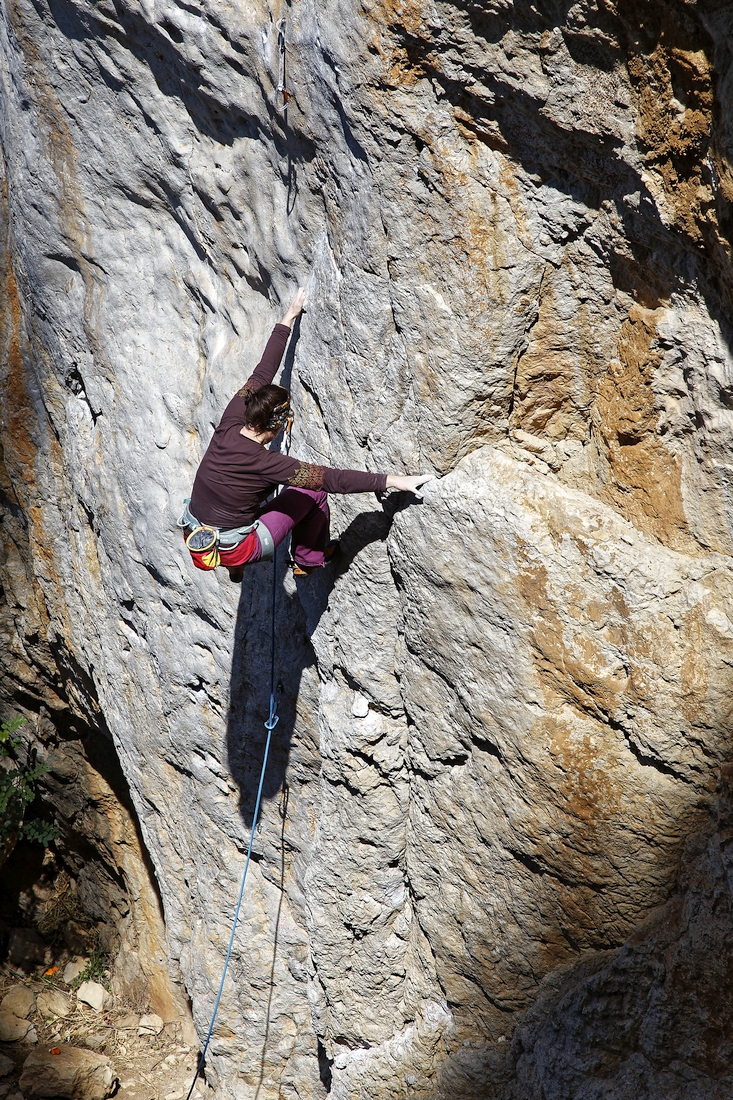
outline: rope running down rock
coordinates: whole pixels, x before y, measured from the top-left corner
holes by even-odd
[[[256,824],[257,824],[272,734],[279,720],[277,713],[277,699],[275,689],[275,637],[276,615],[276,559],[277,549],[274,550],[272,562],[271,642],[270,685],[269,716],[264,725],[268,732],[266,740],[246,859],[244,867],[220,984],[208,1032],[186,1100],[190,1100],[205,1061],[222,995],[240,912],[252,851]],[[291,415],[285,428],[283,439],[283,453],[289,454],[293,419]],[[278,486],[277,495],[282,490]]]
[[[276,602],[276,550],[273,556],[271,620],[271,655],[269,717],[264,723],[267,733],[261,772],[253,815],[248,848],[221,979],[208,1031],[193,1080],[185,1100],[190,1100],[203,1066],[211,1038],[222,995],[238,922],[252,851],[256,825],[258,818],[272,734],[279,720],[275,690],[275,624]]]

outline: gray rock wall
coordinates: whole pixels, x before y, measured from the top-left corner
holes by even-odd
[[[696,952],[714,922],[682,867],[690,837],[713,837],[717,777],[730,756],[732,400],[730,226],[730,12],[724,4],[659,0],[639,12],[627,1],[571,4],[294,1],[290,4],[92,0],[4,0],[2,26],[3,320],[2,428],[7,471],[28,528],[30,567],[45,601],[44,640],[68,662],[70,694],[91,690],[112,733],[160,884],[172,967],[180,967],[202,1035],[214,1002],[251,818],[267,714],[271,566],[250,568],[241,589],[193,571],[172,525],[221,409],[246,376],[297,283],[308,281],[310,304],[284,364],[297,412],[292,452],[316,461],[375,470],[432,470],[441,476],[420,504],[361,496],[332,501],[345,552],[337,568],[298,583],[276,567],[278,676],[282,681],[281,713],[251,876],[207,1071],[220,1099],[450,1097],[668,1097],[662,1074],[615,1072],[630,1059],[669,1060],[670,1040],[643,1043],[595,996],[595,1027],[581,1028],[587,990],[603,967],[629,992],[637,981],[623,945],[663,905],[697,905]],[[716,1058],[690,1055],[684,1071],[700,1097],[716,1096],[732,1009],[726,992],[708,1044]],[[288,111],[276,111],[278,18],[286,19]],[[720,923],[731,917],[728,880],[712,868]],[[567,1030],[562,1057],[545,1058],[551,1028]],[[721,928],[710,940],[725,960],[730,936]],[[22,607],[14,607],[17,638],[27,636]]]

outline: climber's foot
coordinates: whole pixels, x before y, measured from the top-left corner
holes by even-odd
[[[292,561],[293,576],[298,577],[302,577],[307,576],[319,570],[323,566],[310,566]],[[332,540],[327,546],[324,552],[324,566],[329,563],[340,550],[340,542],[337,540]]]
[[[228,569],[230,581],[234,583],[241,583],[243,578],[244,568],[241,566]]]

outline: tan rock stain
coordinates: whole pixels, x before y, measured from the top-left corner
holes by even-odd
[[[587,632],[573,636],[559,616],[556,598],[549,593],[547,572],[543,564],[527,560],[520,547],[519,566],[516,576],[517,588],[527,608],[528,620],[532,625],[531,641],[539,680],[555,704],[560,699],[577,709],[579,713],[603,720],[614,713],[630,684],[626,669],[619,661],[610,662],[608,654],[596,633]],[[595,613],[607,621],[616,618],[611,607],[597,599],[594,607]],[[616,637],[625,634],[624,622],[615,622]],[[607,628],[605,641],[610,641]],[[563,606],[568,609],[567,598]]]
[[[4,307],[0,309],[0,345],[4,350],[4,376],[2,380],[2,405],[3,453],[4,465],[13,484],[22,488],[23,505],[29,524],[34,555],[39,563],[43,562],[43,571],[50,580],[59,582],[54,554],[54,539],[49,532],[44,510],[36,501],[41,495],[36,476],[37,446],[31,428],[37,427],[35,414],[28,393],[24,355],[25,341],[22,308],[10,250],[5,241],[0,272],[0,285]],[[64,470],[60,446],[53,433],[48,433],[47,460],[52,471],[60,478]]]
[[[680,721],[698,722],[707,685],[701,639],[693,622],[686,623],[680,651],[670,653],[668,632],[636,628],[622,594],[614,588],[611,600],[598,597],[584,605],[584,590],[571,582],[562,593],[552,591],[545,566],[527,557],[520,547],[516,585],[526,605],[535,668],[542,690],[544,715],[535,722],[528,736],[533,744],[543,745],[553,764],[540,780],[541,795],[532,790],[525,793],[527,805],[544,806],[544,812],[529,829],[532,856],[549,870],[542,880],[547,909],[541,935],[537,934],[538,965],[549,968],[572,956],[578,945],[599,947],[623,939],[639,918],[639,911],[627,916],[617,907],[615,865],[627,846],[633,850],[635,834],[668,836],[663,865],[648,864],[650,907],[658,903],[671,882],[685,833],[696,821],[695,811],[685,812],[685,821],[676,821],[654,794],[654,782],[645,788],[647,797],[638,801],[628,783],[626,749],[608,722],[627,710],[647,706],[652,714],[658,709],[659,683],[647,674],[669,664],[671,677],[680,679],[689,684],[690,706]],[[593,628],[576,635],[568,623],[591,623]],[[557,942],[550,932],[554,922],[563,935]]]
[[[587,339],[587,321],[580,306],[571,325],[560,315],[555,290],[550,280],[544,279],[538,291],[538,311],[528,347],[517,363],[510,429],[520,429],[551,440],[570,438],[584,439],[587,431],[587,412],[591,397],[590,376],[593,370],[586,349]]]
[[[533,247],[533,241],[528,224],[522,196],[511,161],[507,159],[502,159],[499,174],[499,182],[503,192],[508,201],[514,218],[517,235],[522,244],[530,251]]]
[[[424,29],[425,9],[424,0],[384,0],[384,2],[375,4],[368,10],[367,15],[374,25],[374,35],[371,46],[380,54],[382,62],[382,80],[386,86],[394,88],[412,88],[424,77],[424,68],[420,65],[416,65],[410,60],[407,50],[396,42],[392,36],[391,29],[396,26],[400,26],[411,35],[420,35],[420,31]]]
[[[712,134],[714,94],[712,65],[702,48],[691,48],[683,29],[668,12],[652,14],[646,25],[647,30],[656,26],[655,42],[650,50],[639,40],[631,42],[628,71],[637,95],[637,107],[639,114],[639,136],[647,165],[653,168],[662,186],[665,201],[673,211],[675,220],[695,241],[701,242],[708,231],[702,228],[714,203],[713,195],[702,174],[704,153]]]
[[[656,434],[660,411],[653,388],[654,377],[663,355],[657,336],[657,324],[665,312],[634,305],[622,327],[618,347],[618,360],[612,362],[598,389],[591,416],[600,462],[595,488],[599,496],[645,533],[676,549],[693,552],[698,549],[686,519],[682,489],[682,459]]]
[[[665,670],[681,699],[680,721],[690,728],[714,728],[721,722],[717,700],[712,697],[711,669],[715,666],[720,643],[705,620],[706,601],[687,611],[670,646],[670,623],[661,612],[653,618],[632,610],[618,587],[612,585],[607,598],[597,597],[586,603],[586,590],[571,580],[561,593],[551,591],[545,566],[527,557],[521,545],[516,558],[519,568],[516,575],[517,588],[527,608],[527,620],[531,625],[531,642],[536,669],[550,709],[560,700],[575,708],[582,715],[606,722],[629,709],[657,713],[664,684],[660,680],[660,670]],[[586,553],[590,552],[582,541],[575,539],[578,546]]]
[[[31,488],[35,483],[34,470],[36,446],[28,429],[28,400],[24,379],[24,367],[21,347],[22,333],[22,315],[18,289],[9,250],[6,246],[0,276],[2,283],[2,300],[6,308],[0,310],[0,339],[4,350],[5,372],[2,411],[6,457],[17,474],[21,473],[29,479]],[[12,447],[7,446],[12,440]]]
[[[681,721],[694,727],[715,726],[721,717],[711,712],[711,674],[717,663],[716,646],[711,645],[710,632],[704,618],[704,607],[698,606],[691,609],[685,617],[681,630],[685,647],[679,672],[681,703]]]

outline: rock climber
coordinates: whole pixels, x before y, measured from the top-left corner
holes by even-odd
[[[289,390],[271,383],[283,357],[293,323],[305,305],[305,291],[301,287],[280,323],[275,326],[259,364],[226,408],[196,474],[190,500],[178,522],[195,565],[204,570],[227,566],[231,581],[241,582],[244,565],[272,558],[276,547],[292,532],[291,549],[294,576],[305,576],[325,565],[336,545],[329,543],[329,517],[328,494],[382,491],[391,487],[418,495],[421,486],[432,479],[432,475],[402,475],[335,469],[309,463],[266,449],[291,419]],[[286,486],[280,494],[264,504],[278,485]]]

